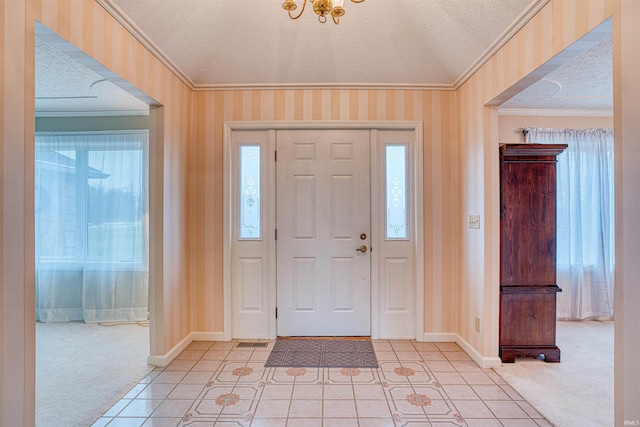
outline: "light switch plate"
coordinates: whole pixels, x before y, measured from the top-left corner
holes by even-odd
[[[474,229],[480,229],[480,215],[469,215],[468,218],[469,224],[469,228]]]

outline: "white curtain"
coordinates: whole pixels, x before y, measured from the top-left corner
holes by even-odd
[[[558,294],[557,317],[564,319],[613,318],[614,268],[614,178],[613,130],[607,129],[564,130],[529,128],[527,134],[527,142],[538,143],[568,144],[568,148],[558,157],[557,172],[557,280],[562,292]]]
[[[103,322],[147,320],[148,315],[148,131],[91,132],[37,132],[35,157],[36,305],[36,319],[42,322],[67,321]]]

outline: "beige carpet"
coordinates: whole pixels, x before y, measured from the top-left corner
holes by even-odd
[[[36,323],[36,425],[40,427],[88,427],[151,371],[152,367],[145,363],[149,354],[149,326],[134,324],[124,324],[111,326],[71,322],[67,323]]]
[[[518,360],[513,364],[504,364],[499,368],[494,368],[502,377],[544,416],[558,427],[610,427],[614,425],[614,413],[613,409],[614,325],[613,321],[558,321],[557,326],[557,344],[561,351],[561,363],[547,363],[537,360]]]

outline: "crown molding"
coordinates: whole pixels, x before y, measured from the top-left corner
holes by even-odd
[[[461,86],[474,74],[496,53],[523,27],[545,6],[549,3],[550,0],[537,0],[529,5],[516,19],[496,40],[488,49],[484,51],[478,59],[452,84],[454,90],[456,90]]]
[[[145,32],[141,29],[111,0],[96,0],[105,10],[129,32],[147,49],[161,62],[171,71],[186,85],[193,91],[196,85],[191,78],[185,73],[147,36]]]
[[[82,117],[123,116],[149,116],[149,110],[98,110],[92,111],[88,110],[78,111],[39,111],[35,110],[35,117]]]
[[[399,83],[384,83],[380,84],[372,83],[278,83],[268,83],[260,84],[195,84],[194,91],[231,90],[289,90],[298,89],[309,90],[316,89],[329,90],[333,89],[338,90],[354,89],[365,90],[425,90],[452,91],[456,89],[450,84],[421,84]]]
[[[542,109],[510,108],[498,108],[498,116],[543,116],[547,117],[551,116],[574,117],[613,117],[613,110],[598,110],[576,109]]]

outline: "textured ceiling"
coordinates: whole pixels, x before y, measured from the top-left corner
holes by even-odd
[[[157,104],[154,100],[50,29],[42,24],[36,22],[35,31],[35,106],[37,116],[121,115],[147,115],[150,105]]]
[[[148,114],[148,105],[82,64],[62,51],[58,49],[54,43],[48,43],[37,37],[36,42],[36,78],[35,93],[36,111],[39,116],[50,115],[81,115]]]
[[[301,85],[365,86],[370,85],[453,86],[523,13],[542,2],[537,0],[367,0],[359,4],[345,1],[345,15],[337,26],[330,22],[321,25],[309,5],[299,20],[290,21],[279,0],[99,0],[111,13],[132,24],[184,73],[194,86]]]
[[[345,1],[346,14],[339,25],[319,23],[309,5],[299,21],[291,21],[280,7],[280,0],[97,0],[193,89],[276,87],[363,87],[456,88],[544,4],[545,0],[367,0],[360,4]],[[153,100],[39,23],[36,28],[36,109],[39,115],[86,114],[146,114]],[[596,29],[526,78],[492,105],[501,105],[500,111],[524,109],[567,109],[612,110],[612,97],[610,21]]]
[[[612,44],[612,40],[609,36],[581,54],[552,71],[539,81],[530,86],[501,105],[501,110],[510,109],[549,109],[558,110],[563,109],[613,110]]]

